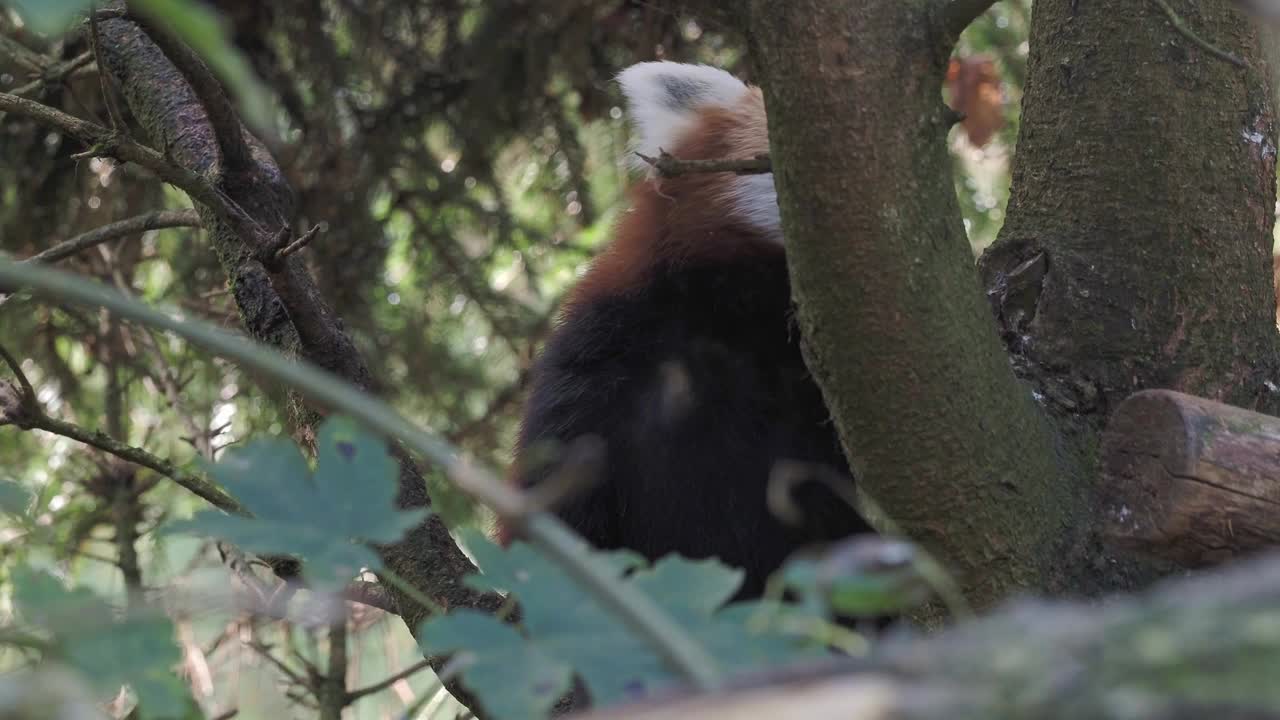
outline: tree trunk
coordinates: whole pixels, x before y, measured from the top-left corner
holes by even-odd
[[[1145,582],[1171,566],[1113,552],[1101,533],[1103,501],[1095,478],[1099,435],[1111,408],[1138,389],[1169,387],[1253,408],[1276,407],[1266,382],[1277,368],[1269,262],[1275,198],[1275,147],[1270,85],[1256,30],[1224,1],[1177,4],[1185,25],[1244,59],[1247,68],[1210,55],[1174,28],[1155,2],[1042,0],[1035,5],[1024,114],[1006,230],[980,265],[998,323],[981,301],[953,192],[944,142],[950,122],[939,95],[946,60],[963,23],[990,3],[955,0],[766,3],[751,3],[749,40],[769,108],[771,147],[800,321],[811,368],[828,401],[863,489],[905,533],[939,555],[979,606],[1022,588],[1090,594]],[[1034,392],[1015,381],[1001,337]]]
[[[941,87],[953,38],[940,2],[793,0],[783,3],[760,0],[750,4],[749,44],[768,104],[770,143],[799,318],[809,364],[831,409],[862,488],[901,531],[937,555],[957,575],[972,601],[983,606],[1016,590],[1057,585],[1060,555],[1082,503],[1071,459],[1060,452],[1030,393],[1016,381],[981,291],[957,205],[945,140],[955,116],[941,102]]]
[[[1131,393],[1147,388],[1168,388],[1250,408],[1276,411],[1276,394],[1265,386],[1278,367],[1271,262],[1276,179],[1275,121],[1269,72],[1255,24],[1225,0],[1170,0],[1186,26],[1200,38],[1247,61],[1247,69],[1211,55],[1173,27],[1156,2],[1038,0],[1034,6],[1027,82],[1007,219],[998,239],[980,263],[1010,350],[1048,408],[1078,428],[1085,447],[1091,451],[1110,412]],[[1011,272],[1031,259],[1040,268],[1026,281],[1011,280]]]

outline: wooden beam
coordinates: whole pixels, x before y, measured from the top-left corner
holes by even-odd
[[[1167,390],[1152,390],[1135,393],[1117,408],[1102,439],[1102,476],[1104,504],[1104,535],[1122,547],[1170,560],[1187,569],[1214,565],[1237,556],[1280,543],[1280,419],[1220,403]]]

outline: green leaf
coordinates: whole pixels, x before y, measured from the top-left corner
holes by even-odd
[[[835,544],[817,556],[798,555],[788,560],[780,573],[786,587],[796,593],[804,604],[817,608],[823,613],[849,617],[873,617],[902,613],[927,601],[932,594],[929,579],[925,576],[912,546],[907,543],[889,538],[871,537],[856,537]]]
[[[0,511],[14,516],[24,516],[29,512],[35,495],[25,486],[15,481],[0,478]]]
[[[438,652],[447,653],[462,650],[468,655],[462,677],[470,687],[486,688],[482,701],[489,715],[498,718],[520,719],[546,714],[560,697],[571,687],[572,669],[568,664],[551,657],[521,636],[513,627],[477,611],[462,609],[445,616],[432,619],[422,625],[419,637]]]
[[[165,531],[217,537],[255,554],[296,554],[304,560],[304,576],[319,589],[341,587],[363,568],[380,568],[379,558],[364,542],[394,543],[424,519],[426,510],[403,511],[396,508],[398,464],[388,455],[383,441],[358,427],[351,419],[334,416],[321,425],[317,442],[318,466],[313,474],[296,446],[284,439],[259,440],[229,452],[209,471],[211,475],[253,515],[252,519],[205,510],[189,520],[171,523]]]
[[[247,58],[235,46],[221,17],[205,3],[194,0],[130,0],[130,10],[141,13],[157,21],[203,58],[213,72],[239,101],[239,108],[246,122],[260,131],[271,129],[272,96],[254,72]]]
[[[603,705],[641,697],[680,682],[649,644],[623,625],[592,596],[581,591],[566,574],[527,545],[517,542],[504,551],[476,531],[464,531],[462,540],[484,574],[467,578],[467,583],[481,590],[508,590],[520,600],[522,626],[529,639],[517,637],[521,643],[530,643],[550,658],[572,667],[582,678],[595,702]],[[649,567],[633,552],[590,553],[594,561],[604,564],[616,582],[629,583],[652,599],[710,653],[726,671],[739,671],[783,663],[825,652],[806,637],[785,632],[783,619],[791,619],[798,611],[773,604],[755,603],[721,608],[742,583],[742,573],[713,560],[693,561],[672,555]],[[463,680],[483,698],[506,691],[501,683],[485,685],[487,678],[468,676]],[[426,653],[444,652],[437,637],[425,633],[421,640]],[[507,652],[525,652],[514,645]],[[773,621],[754,622],[762,617]]]
[[[50,652],[83,675],[100,692],[113,694],[126,684],[138,695],[140,713],[147,718],[178,718],[187,716],[191,703],[186,687],[175,671],[183,656],[174,640],[172,622],[158,611],[134,611],[119,619],[106,601],[84,588],[66,589],[59,580],[45,572],[22,567],[12,572],[13,598],[16,611],[23,620],[51,636]]]
[[[24,22],[36,32],[46,35],[59,35],[65,32],[76,19],[85,12],[89,5],[88,0],[10,0],[10,5],[17,10]]]

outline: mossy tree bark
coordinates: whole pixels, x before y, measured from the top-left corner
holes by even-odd
[[[1276,394],[1265,386],[1277,369],[1274,299],[1270,272],[1276,183],[1276,131],[1270,79],[1256,25],[1227,0],[1170,1],[1187,26],[1202,39],[1249,62],[1241,68],[1206,52],[1175,29],[1155,2],[1075,2],[1071,0],[1040,0],[1035,4],[1026,90],[1007,220],[998,240],[980,263],[1013,355],[1056,414],[1084,427],[1080,436],[1090,448],[1110,412],[1128,395],[1145,388],[1168,388],[1245,407],[1276,411]],[[1012,270],[1035,257],[1041,266],[1027,292],[1004,294]]]
[[[938,555],[957,574],[973,600],[982,606],[1013,591],[1056,584],[1055,558],[1070,535],[1070,521],[1082,505],[1071,459],[1058,452],[1052,430],[1010,367],[975,272],[952,183],[945,139],[954,118],[941,101],[941,87],[952,40],[936,3],[885,0],[853,4],[837,0],[758,1],[750,4],[749,42],[770,115],[770,141],[799,317],[811,369],[823,389],[862,487],[900,529]]]
[[[941,101],[941,84],[955,35],[991,2],[956,0],[795,0],[785,3],[751,2],[748,39],[769,108],[771,147],[799,317],[811,368],[824,391],[863,489],[905,533],[941,557],[980,607],[1018,590],[1091,594],[1140,584],[1169,566],[1114,554],[1100,536],[1096,449],[1107,411],[1133,391],[1161,385],[1253,407],[1266,406],[1265,381],[1277,367],[1268,260],[1275,194],[1275,148],[1271,95],[1255,29],[1224,1],[1178,4],[1188,24],[1245,59],[1248,69],[1209,56],[1172,28],[1156,3],[1039,0],[1035,7],[1024,115],[1006,231],[976,273],[955,200],[945,141],[952,119]]]

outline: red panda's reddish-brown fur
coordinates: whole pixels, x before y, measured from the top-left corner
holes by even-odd
[[[782,256],[783,248],[754,229],[734,221],[734,208],[722,190],[727,174],[695,173],[664,179],[652,177],[629,190],[630,208],[615,227],[613,238],[565,300],[564,317],[570,316],[574,306],[642,283],[658,258],[713,262],[746,254]],[[700,111],[696,127],[678,145],[665,149],[677,158],[688,160],[753,157],[767,152],[767,130],[764,125],[764,105],[759,89],[752,87],[739,106],[729,109],[711,107]]]
[[[528,488],[554,473],[557,461],[538,459],[590,434],[603,440],[604,460],[597,482],[555,508],[562,519],[596,546],[629,549],[653,559],[672,552],[695,558],[714,556],[747,572],[739,597],[759,595],[768,576],[794,549],[871,530],[864,520],[825,484],[832,475],[853,481],[820,393],[804,365],[791,313],[789,278],[776,216],[771,179],[744,181],[730,172],[647,179],[630,189],[630,207],[618,222],[613,237],[563,303],[559,322],[536,363],[514,465],[514,482]],[[760,93],[708,68],[652,63],[630,81],[650,85],[626,88],[649,145],[666,140],[663,149],[682,159],[751,157],[768,151],[764,107]],[[780,467],[823,475],[825,481],[804,483],[793,494],[804,519],[799,527],[781,522],[769,508],[766,495],[771,475]],[[508,528],[498,528],[501,543],[513,539]]]

